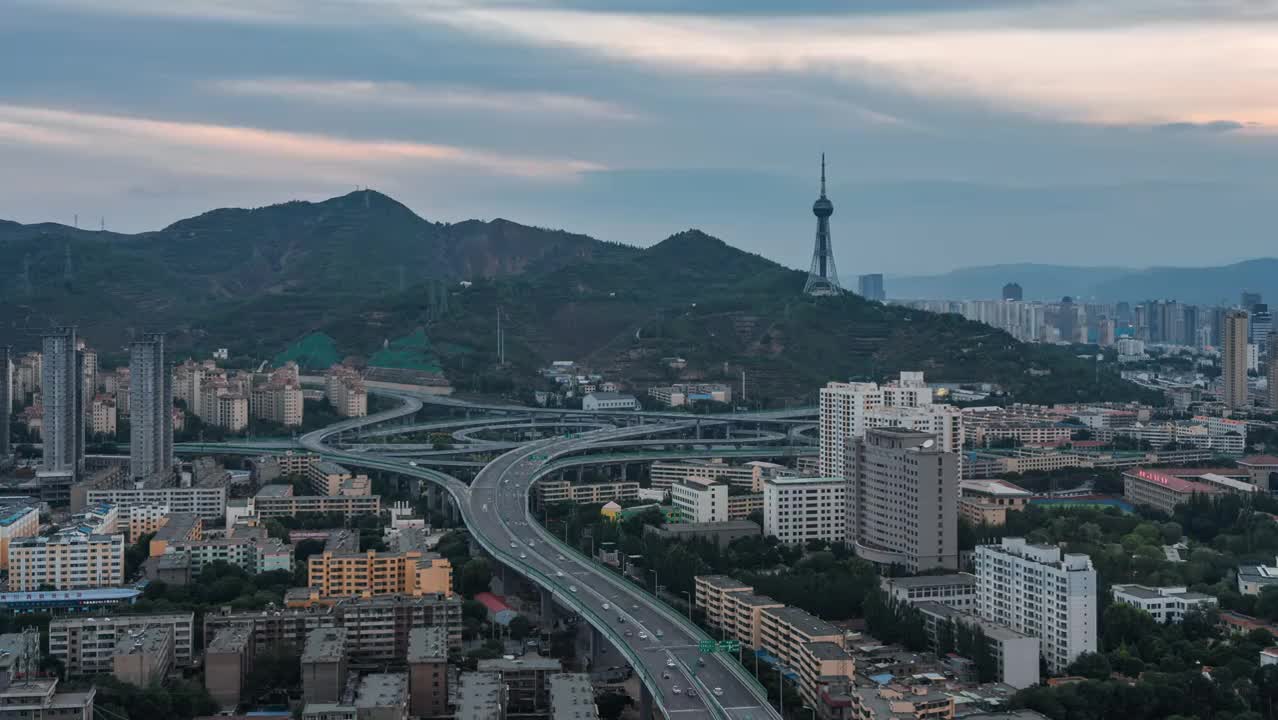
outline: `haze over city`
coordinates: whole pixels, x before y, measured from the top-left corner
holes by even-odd
[[[151,230],[215,207],[323,199],[366,185],[390,194],[430,221],[501,217],[643,246],[692,226],[792,267],[806,268],[811,248],[810,204],[821,151],[829,157],[833,248],[844,273],[918,274],[1004,261],[1131,266],[1220,264],[1271,254],[1273,168],[1278,157],[1278,75],[1272,69],[1278,18],[1271,4],[1244,1],[1114,0],[944,2],[931,0],[689,2],[441,0],[221,0],[207,4],[145,0],[7,0],[0,32],[0,219],[73,223],[128,232]]]

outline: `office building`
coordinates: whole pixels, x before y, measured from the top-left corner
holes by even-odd
[[[162,682],[174,666],[173,628],[169,625],[157,624],[128,630],[117,638],[115,652],[112,658],[112,674],[117,680],[137,686],[143,687]]]
[[[558,659],[533,655],[526,655],[521,658],[480,659],[477,664],[478,671],[482,673],[498,673],[507,687],[507,709],[510,714],[537,713],[547,713],[549,706],[548,677],[562,672],[562,666]]]
[[[1266,303],[1257,303],[1248,308],[1249,316],[1248,342],[1259,347],[1262,353],[1267,351],[1269,337],[1273,330],[1272,316]]]
[[[10,417],[14,409],[14,401],[13,392],[14,384],[12,350],[11,346],[0,346],[0,464],[11,455],[10,434]]]
[[[895,428],[927,433],[933,435],[940,449],[951,453],[962,454],[966,437],[965,428],[965,415],[959,408],[949,405],[931,404],[918,407],[886,407],[870,409],[865,413],[865,430],[877,428]]]
[[[1225,314],[1222,338],[1222,376],[1223,390],[1221,399],[1229,409],[1240,409],[1248,407],[1247,354],[1249,323],[1248,312],[1240,310],[1232,310]]]
[[[113,671],[113,659],[118,642],[131,632],[150,627],[166,627],[171,635],[174,661],[179,668],[193,665],[193,613],[180,613],[94,617],[83,616],[56,618],[49,623],[49,654],[61,661],[69,676],[108,673]]]
[[[220,707],[233,709],[238,705],[243,694],[246,679],[252,671],[255,650],[253,629],[245,623],[223,628],[206,647],[204,661],[205,674],[204,679],[206,690]]]
[[[893,578],[885,577],[880,580],[880,588],[898,602],[913,605],[923,602],[938,602],[965,612],[975,612],[977,608],[977,576],[967,573],[959,573],[948,575],[932,575],[897,577]]]
[[[408,679],[404,673],[369,673],[361,677],[357,688],[354,702],[357,720],[408,720]]]
[[[50,588],[64,590],[119,586],[124,583],[124,539],[122,535],[103,535],[65,532],[50,536],[26,537],[10,541],[8,548],[9,558],[9,589],[21,592]]]
[[[1265,374],[1267,382],[1266,406],[1273,410],[1278,410],[1278,335],[1270,334],[1268,345],[1268,353],[1265,366]]]
[[[847,484],[842,477],[808,478],[786,477],[774,477],[764,481],[764,534],[777,537],[781,542],[788,544],[801,544],[811,540],[821,540],[833,543],[845,542],[847,538]]]
[[[448,714],[448,638],[445,629],[440,627],[414,627],[409,634],[406,660],[408,668],[409,715],[420,718],[444,716]]]
[[[923,617],[931,648],[940,655],[943,650],[955,651],[952,635],[949,639],[947,648],[941,648],[942,638],[948,633],[957,633],[961,627],[974,632],[979,629],[987,644],[987,651],[994,660],[995,674],[994,681],[1004,683],[1016,689],[1022,689],[1038,685],[1040,681],[1039,664],[1041,642],[1038,638],[1011,629],[937,601],[925,601],[914,605]]]
[[[1213,596],[1191,592],[1184,586],[1154,587],[1131,584],[1111,586],[1111,593],[1114,600],[1146,611],[1159,623],[1178,623],[1182,621],[1186,613],[1196,610],[1206,611],[1217,606],[1217,599]]]
[[[460,684],[455,715],[455,720],[502,720],[506,719],[507,687],[503,682],[500,674],[495,672],[463,672],[460,677]]]
[[[1060,673],[1083,652],[1097,652],[1097,589],[1096,574],[1089,557],[1084,554],[1062,553],[1060,547],[1028,544],[1023,538],[1004,538],[1000,545],[980,545],[975,552],[979,615],[985,619],[1010,628],[1014,631],[1039,638],[1043,657],[1051,673]]]
[[[42,375],[41,390],[43,414],[42,423],[43,460],[40,473],[77,478],[84,470],[84,447],[85,437],[83,378],[83,355],[77,348],[75,327],[63,327],[43,335]]]
[[[347,682],[347,630],[343,628],[327,627],[312,630],[308,633],[300,660],[303,689],[303,700],[306,704],[319,703],[338,703]]]
[[[729,520],[728,511],[728,499],[730,487],[726,482],[699,478],[686,478],[670,486],[671,503],[684,522],[704,523],[723,522]]]
[[[849,383],[831,382],[820,390],[819,453],[819,474],[824,477],[841,477],[846,470],[846,455],[849,439],[863,435],[867,427],[866,417],[869,410],[887,407],[918,407],[932,404],[932,390],[926,385],[922,372],[901,372],[897,383],[884,385],[860,382]]]
[[[550,700],[550,720],[599,720],[598,708],[595,702],[594,691],[589,674],[579,673],[558,673],[548,677]]]
[[[862,275],[858,276],[858,294],[867,300],[881,302],[886,300],[883,278],[882,274],[875,273]]]
[[[94,687],[73,692],[58,692],[58,678],[28,678],[0,685],[0,720],[93,720],[96,691]]]
[[[130,474],[133,479],[142,479],[154,476],[168,477],[172,474],[173,460],[173,431],[172,418],[173,396],[173,378],[166,361],[164,334],[153,334],[130,344]]]
[[[957,515],[959,469],[957,455],[938,448],[934,436],[927,433],[889,429],[870,429],[863,436],[850,439],[845,476],[848,481],[845,536],[855,544],[858,555],[875,563],[902,566],[913,572],[937,568],[958,568]]]
[[[980,479],[976,480],[960,480],[959,485],[959,515],[974,525],[1001,526],[1006,524],[1008,511],[1022,511],[1028,504],[1031,493],[1009,482],[995,479]]]

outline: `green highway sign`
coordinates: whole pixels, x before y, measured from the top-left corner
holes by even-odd
[[[740,642],[735,640],[728,640],[719,642],[719,649],[724,652],[739,652],[741,648]]]
[[[535,454],[530,456],[530,460],[537,461],[544,461],[547,459],[547,455],[543,454]]]
[[[698,650],[703,653],[713,653],[717,651],[718,645],[712,640],[703,640],[698,643]]]

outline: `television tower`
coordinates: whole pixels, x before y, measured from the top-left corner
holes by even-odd
[[[842,290],[838,280],[833,254],[829,228],[829,218],[833,213],[833,204],[826,196],[825,161],[823,152],[821,164],[821,184],[820,195],[813,205],[813,212],[817,219],[817,225],[813,255],[809,274],[803,293],[810,296],[829,296],[841,294]]]

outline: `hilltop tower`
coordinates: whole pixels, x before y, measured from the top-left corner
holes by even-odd
[[[823,152],[821,163],[821,178],[820,195],[813,205],[813,212],[817,219],[817,225],[813,255],[809,275],[804,288],[804,294],[812,296],[827,296],[840,294],[842,290],[838,280],[833,254],[829,228],[829,218],[833,213],[833,205],[826,195],[825,160]]]

